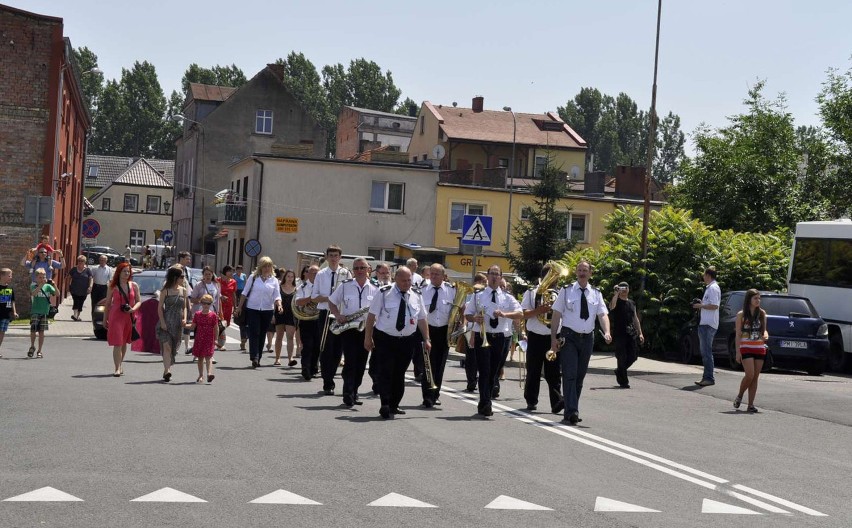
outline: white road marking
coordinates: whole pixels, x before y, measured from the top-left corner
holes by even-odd
[[[524,423],[536,426],[545,431],[556,434],[615,455],[703,487],[744,501],[773,513],[789,514],[789,512],[773,505],[735,491],[731,488],[753,495],[812,516],[828,516],[823,513],[775,496],[743,486],[732,484],[727,480],[670,460],[609,440],[574,427],[559,424],[549,419],[493,402],[492,409],[503,411],[505,415]],[[473,405],[479,404],[477,398],[448,387],[442,387],[441,392],[449,396]],[[409,375],[408,379],[413,380]]]
[[[726,514],[755,515],[762,515],[761,513],[737,506],[731,505],[708,499],[704,499],[702,505],[701,513]]]
[[[200,503],[206,503],[207,501],[172,488],[168,487],[163,488],[138,498],[130,500],[133,502],[177,502]]]
[[[33,491],[9,498],[5,499],[4,502],[48,502],[83,501],[83,500],[60,490],[50,487],[44,487]]]
[[[495,498],[492,502],[485,506],[485,509],[514,510],[527,510],[550,511],[554,511],[550,508],[504,495],[500,495],[499,497]]]
[[[437,506],[430,504],[402,495],[395,493],[391,493],[366,505],[368,506],[395,507],[407,507],[430,508],[436,508]]]
[[[255,504],[279,504],[302,505],[321,505],[321,503],[314,501],[288,491],[280,489],[248,502]]]
[[[645,513],[660,513],[660,510],[657,510],[636,505],[616,500],[603,497],[597,497],[596,499],[594,511],[599,512],[622,512]]]

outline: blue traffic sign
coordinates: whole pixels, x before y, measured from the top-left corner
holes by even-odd
[[[492,216],[476,215],[464,215],[462,233],[463,233],[462,244],[472,245],[491,246],[492,220]]]
[[[172,241],[173,237],[173,232],[170,230],[164,230],[161,235],[161,239],[166,243],[168,243]]]
[[[247,256],[252,257],[256,257],[261,253],[262,249],[261,243],[256,239],[251,239],[245,242],[244,251]]]
[[[81,233],[84,238],[96,238],[100,232],[101,228],[99,222],[94,219],[86,219],[82,225],[82,233]]]

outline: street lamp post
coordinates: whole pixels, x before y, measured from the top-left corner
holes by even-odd
[[[196,191],[201,194],[201,245],[201,254],[205,254],[206,235],[205,216],[205,206],[202,188],[198,186],[198,176],[200,172],[199,143],[199,138],[196,138],[195,168],[194,168],[195,174],[192,199],[192,219],[190,223],[190,251],[192,250],[192,246],[194,231],[194,218],[196,199]],[[187,117],[180,113],[175,113],[168,118],[174,121],[182,120],[191,122],[199,128],[201,141],[203,144],[204,133],[204,129],[201,123]]]
[[[503,110],[511,113],[513,121],[513,132],[512,153],[509,174],[509,202],[507,222],[506,249],[507,256],[510,254],[510,235],[512,219],[513,180],[515,169],[516,130],[516,115],[510,106],[504,106]]]

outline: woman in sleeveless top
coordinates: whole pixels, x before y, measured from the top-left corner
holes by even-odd
[[[159,322],[157,328],[157,337],[160,343],[161,352],[164,369],[163,378],[165,382],[170,381],[172,375],[170,369],[175,362],[176,354],[183,336],[183,329],[187,321],[186,308],[186,290],[184,286],[184,277],[182,267],[174,266],[167,270],[165,283],[159,294],[159,302],[158,306]]]
[[[275,314],[274,318],[276,327],[275,350],[275,361],[274,365],[280,365],[280,360],[283,338],[286,332],[287,340],[288,366],[293,367],[298,363],[294,358],[294,347],[295,341],[296,323],[292,308],[292,300],[296,291],[295,276],[295,272],[291,270],[286,270],[282,278],[280,287],[283,311]]]
[[[123,375],[123,362],[127,349],[127,345],[132,342],[132,330],[135,312],[140,308],[141,304],[138,287],[132,280],[132,269],[128,263],[122,263],[117,266],[112,280],[108,289],[105,306],[105,316],[102,324],[107,330],[108,344],[113,346],[114,372],[113,376],[117,377]]]
[[[758,383],[758,379],[763,366],[766,354],[765,342],[768,338],[768,334],[765,311],[760,308],[760,293],[755,289],[751,289],[746,292],[742,311],[737,314],[736,325],[736,362],[742,364],[745,374],[740,386],[738,394],[734,401],[734,407],[739,408],[745,391],[748,390],[748,404],[747,411],[753,413],[758,411],[754,404]]]

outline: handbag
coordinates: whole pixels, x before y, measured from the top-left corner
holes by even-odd
[[[246,325],[246,307],[244,306],[234,315],[233,319],[234,323],[241,327]],[[247,293],[244,295],[248,302],[248,299],[255,283],[255,277],[251,277],[252,282]]]
[[[53,304],[49,304],[49,307],[47,317],[50,319],[54,319],[59,312],[59,308]],[[40,292],[42,296],[46,298],[49,303],[50,296],[46,294],[42,288]]]

